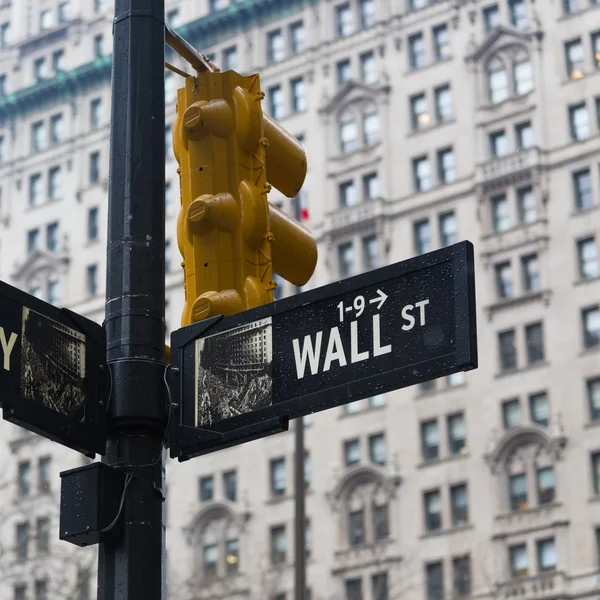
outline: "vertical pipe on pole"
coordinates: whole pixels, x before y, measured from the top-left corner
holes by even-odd
[[[164,316],[165,294],[164,265],[165,219],[164,193],[165,169],[164,32],[164,0],[115,0],[110,149],[106,306],[107,360],[112,382],[108,412],[110,430],[104,462],[127,474],[120,516],[111,532],[114,536],[103,541],[99,548],[98,600],[165,600],[165,565],[163,508],[164,480],[164,441],[166,414],[164,374]]]

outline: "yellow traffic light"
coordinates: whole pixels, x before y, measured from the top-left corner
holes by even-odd
[[[272,163],[270,181],[286,195],[297,195],[306,174],[306,159],[301,145],[275,122],[263,117],[261,103],[263,96],[258,75],[242,76],[233,71],[222,72],[203,72],[186,79],[185,87],[178,91],[177,117],[173,129],[174,154],[179,164],[181,192],[181,208],[177,227],[179,248],[183,258],[185,285],[185,305],[182,317],[182,326],[219,314],[229,315],[272,301],[275,284],[272,279],[273,271],[297,285],[306,283],[314,271],[317,257],[316,244],[308,230],[268,203],[267,167]]]

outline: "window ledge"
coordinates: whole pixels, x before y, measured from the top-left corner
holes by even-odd
[[[379,411],[386,408],[386,404],[381,405],[373,407],[369,406],[365,408],[362,408],[358,411],[351,413],[347,413],[342,410],[342,412],[338,418],[341,419],[351,418],[357,415],[362,415],[367,414],[373,412]]]
[[[591,11],[595,9],[600,8],[600,4],[594,5],[592,4],[578,11],[574,12],[564,12],[558,17],[557,21],[560,22],[568,21],[569,20],[585,14],[589,11]]]
[[[479,108],[485,110],[494,110],[500,107],[502,107],[513,101],[520,102],[527,99],[535,90],[535,88],[530,91],[524,94],[514,94],[502,101],[497,103],[486,102],[479,105]]]
[[[447,125],[453,124],[457,122],[457,120],[454,116],[444,120],[438,120],[430,126],[422,128],[417,129],[413,129],[407,134],[407,138],[417,137],[422,135],[428,132],[435,131]]]
[[[455,390],[464,390],[467,386],[467,382],[454,386],[446,386],[442,388],[429,390],[425,391],[418,391],[416,397],[417,400],[434,396]]]
[[[548,224],[548,220],[545,218],[540,218],[535,221],[530,223],[520,223],[505,230],[497,231],[494,230],[481,236],[481,240],[485,241],[489,239],[496,238],[504,235],[508,235],[514,232],[518,231],[522,231],[533,227],[539,224],[546,225]],[[529,239],[526,241],[530,241]]]
[[[581,278],[577,280],[572,284],[575,286],[586,285],[586,284],[600,281],[600,275],[595,276],[587,278]]]
[[[425,460],[416,465],[418,469],[426,468],[431,466],[443,464],[457,460],[465,459],[470,457],[469,451],[467,451],[458,453],[435,459]]]
[[[593,355],[600,352],[600,345],[591,347],[587,348],[584,348],[580,354],[578,355],[581,357],[585,357],[589,355]]]
[[[599,209],[600,205],[599,204],[595,204],[590,207],[580,208],[581,209],[576,209],[571,213],[571,217],[586,216],[591,212],[593,212]]]
[[[535,292],[530,292],[516,297],[506,298],[493,304],[489,305],[484,309],[490,320],[493,313],[506,308],[511,308],[523,304],[540,300],[547,306],[549,303],[552,293],[550,289],[542,290]]]
[[[509,519],[515,516],[521,515],[534,514],[560,507],[563,506],[561,502],[554,501],[544,504],[538,504],[534,506],[531,506],[525,509],[511,511],[504,513],[499,514],[495,516],[495,520],[504,520]]]
[[[330,160],[339,161],[347,160],[351,157],[366,153],[371,151],[381,145],[381,140],[380,140],[372,144],[365,143],[364,145],[360,146],[354,150],[347,152],[339,151],[336,155],[330,156]]]
[[[420,67],[411,67],[404,72],[402,77],[407,77],[414,74],[418,74],[423,72],[436,66],[444,65],[452,61],[454,59],[453,55],[445,58],[434,60],[427,63]]]
[[[591,420],[585,424],[584,423],[584,428],[586,429],[590,429],[598,427],[600,427],[600,418],[593,420]]]
[[[496,379],[529,371],[544,367],[548,367],[550,364],[549,362],[544,360],[523,367],[519,367],[505,371],[500,372],[495,375]]]
[[[475,527],[471,524],[465,524],[467,525],[462,525],[430,532],[427,532],[421,535],[419,539],[423,540],[456,533],[472,530]]]

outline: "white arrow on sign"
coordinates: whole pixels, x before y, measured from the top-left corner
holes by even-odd
[[[385,293],[378,289],[377,291],[378,297],[374,298],[369,301],[370,304],[377,303],[378,303],[377,309],[380,310],[388,297]]]

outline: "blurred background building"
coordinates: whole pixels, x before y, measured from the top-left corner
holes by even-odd
[[[600,176],[600,1],[582,0],[167,0],[168,22],[224,69],[261,73],[265,109],[305,144],[310,170],[297,207],[319,241],[320,261],[311,288],[469,238],[476,246],[480,369],[372,398],[306,418],[307,575],[312,600],[443,600],[462,597],[550,600],[591,597],[598,593],[600,518],[600,273],[598,264]],[[99,322],[103,321],[109,137],[112,3],[108,0],[5,0],[0,3],[0,278],[52,303],[71,308]],[[169,467],[167,509],[170,598],[292,599],[293,585],[293,433],[289,432]],[[59,471],[84,463],[79,455],[3,422],[0,426],[0,597],[9,600],[93,599],[95,554],[57,541]],[[178,202],[177,170],[167,128],[166,199],[167,329],[178,328],[184,291],[175,231]],[[173,123],[178,75],[166,73],[167,125]],[[272,190],[271,200],[291,212],[295,203]],[[167,59],[185,70],[187,66],[170,52]],[[280,295],[294,293],[282,282]]]

